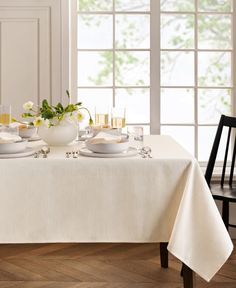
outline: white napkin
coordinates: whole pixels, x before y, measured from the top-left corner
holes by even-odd
[[[19,141],[23,140],[22,139],[20,136],[8,133],[9,132],[0,132],[0,143],[13,143]]]
[[[99,144],[103,143],[107,144],[108,142],[108,144],[113,143],[120,143],[122,139],[122,137],[118,135],[114,135],[107,133],[103,132],[99,132],[96,136],[88,140],[90,142],[88,143],[95,144]]]

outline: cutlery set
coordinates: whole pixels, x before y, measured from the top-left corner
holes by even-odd
[[[40,155],[42,155],[41,159],[42,158],[48,158],[48,154],[50,153],[50,147],[48,146],[43,146],[40,150],[34,153],[33,156],[35,158],[40,158]],[[150,147],[148,146],[146,146],[140,149],[138,154],[143,158],[145,159],[149,159],[152,158],[151,152],[152,152]],[[73,150],[75,151],[68,151],[65,153],[65,157],[68,158],[75,158],[75,159],[79,157],[79,153],[78,149],[77,151]]]
[[[66,158],[78,158],[79,152],[80,151],[74,151],[70,152],[66,152]]]
[[[151,154],[151,152],[152,152],[150,147],[148,146],[146,146],[140,149],[138,154],[143,158],[145,159],[149,159],[153,158]],[[79,151],[68,151],[65,153],[65,157],[68,158],[78,158],[79,156]]]
[[[49,153],[50,153],[50,147],[48,146],[43,146],[40,150],[34,153],[34,158],[40,158],[40,155],[42,155],[42,158],[47,158]]]
[[[144,147],[140,149],[139,154],[140,155],[142,156],[140,157],[147,159],[152,158],[151,152],[152,152],[151,148],[148,146],[144,146]]]

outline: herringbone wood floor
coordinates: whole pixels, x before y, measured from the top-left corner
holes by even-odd
[[[169,269],[160,268],[159,252],[159,248],[158,244],[28,244],[26,245],[0,245],[0,288],[64,288],[172,288],[176,288],[183,287],[181,278],[179,272],[181,268],[181,263],[173,257],[170,256]],[[209,284],[197,277],[197,288],[236,288],[236,251],[233,254],[221,270],[217,274]]]

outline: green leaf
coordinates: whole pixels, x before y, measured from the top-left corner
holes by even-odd
[[[55,116],[55,112],[54,114],[51,110],[47,109],[49,110],[44,110],[41,114],[42,118],[45,119],[51,119]]]
[[[77,110],[77,109],[76,105],[72,104],[70,104],[65,108],[65,112],[73,112]]]
[[[42,108],[46,109],[49,108],[49,105],[47,100],[45,98],[42,102]]]
[[[27,113],[23,113],[22,116],[21,114],[22,118],[33,117],[35,116],[30,113],[26,112]]]

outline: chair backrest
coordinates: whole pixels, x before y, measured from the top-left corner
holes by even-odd
[[[211,179],[215,164],[219,146],[220,144],[222,133],[224,127],[228,127],[228,132],[225,150],[224,158],[221,177],[221,185],[223,188],[225,181],[225,174],[227,162],[229,146],[231,138],[231,134],[232,128],[236,128],[236,117],[233,117],[222,115],[221,116],[213,144],[206,170],[205,174],[205,178],[209,186],[210,186]],[[229,179],[229,185],[232,186],[234,169],[235,162],[236,146],[236,137],[235,137],[233,145],[233,150],[231,163]]]

